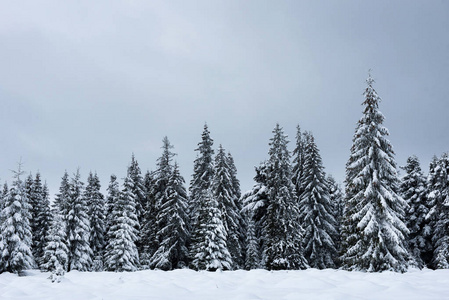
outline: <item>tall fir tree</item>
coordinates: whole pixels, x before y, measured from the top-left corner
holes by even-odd
[[[167,184],[166,195],[166,199],[159,208],[159,217],[165,220],[163,227],[159,228],[157,236],[161,239],[158,249],[151,258],[151,267],[166,270],[170,270],[187,266],[188,262],[188,257],[187,240],[189,236],[189,221],[187,212],[188,199],[187,192],[184,186],[185,182],[179,171],[178,165],[175,163]]]
[[[205,124],[202,135],[202,139],[195,151],[199,152],[194,162],[194,174],[192,175],[192,179],[190,183],[190,202],[189,209],[191,216],[192,224],[195,226],[199,225],[197,221],[199,207],[203,205],[202,201],[203,201],[202,197],[206,194],[205,191],[209,189],[211,185],[214,172],[213,159],[214,151],[212,148],[213,144],[213,140],[211,139],[207,124]]]
[[[39,172],[36,175],[32,185],[31,198],[32,207],[31,212],[33,223],[32,231],[33,237],[33,254],[36,262],[38,266],[41,266],[44,254],[44,250],[46,245],[46,239],[51,223],[52,216],[51,218],[50,206],[49,193],[48,188],[46,184],[42,185],[41,176]]]
[[[141,170],[137,161],[135,158],[134,154],[132,154],[131,162],[128,168],[127,173],[127,177],[129,178],[128,182],[130,186],[131,190],[130,191],[134,200],[136,207],[136,214],[138,221],[136,224],[136,229],[139,233],[140,229],[140,224],[143,223],[143,217],[145,213],[144,209],[146,200],[143,179],[141,174]],[[140,239],[140,237],[138,234],[136,244],[139,252],[141,252],[145,246]]]
[[[307,136],[302,133],[299,125],[297,125],[296,142],[295,149],[293,150],[292,177],[292,183],[294,184],[297,197],[299,199],[303,191],[302,192],[303,171],[305,156],[305,148],[306,140]]]
[[[246,250],[245,257],[245,269],[248,270],[255,269],[259,268],[260,260],[260,255],[259,244],[256,232],[256,223],[253,216],[253,211],[249,211],[247,214],[246,239],[245,243],[246,247],[245,252]]]
[[[406,173],[401,180],[400,189],[401,195],[408,205],[406,220],[406,224],[410,232],[409,237],[409,247],[412,258],[412,263],[418,267],[421,268],[430,262],[430,258],[432,251],[432,247],[429,224],[426,220],[426,217],[429,212],[429,209],[427,201],[427,193],[426,180],[421,170],[419,159],[415,156],[410,156],[407,160],[406,164],[403,168]]]
[[[60,188],[59,189],[59,193],[55,195],[55,200],[53,203],[52,210],[55,211],[55,210],[60,212],[64,219],[68,215],[69,209],[68,205],[69,201],[70,193],[70,189],[69,176],[67,171],[65,171],[61,180]]]
[[[274,136],[270,140],[269,158],[267,162],[267,177],[266,184],[268,200],[262,231],[263,240],[262,257],[262,262],[266,269],[270,270],[287,269],[302,269],[308,266],[303,254],[302,237],[302,228],[299,222],[298,215],[297,199],[294,186],[291,179],[292,177],[290,161],[290,154],[287,148],[287,137],[278,123],[273,131]]]
[[[191,266],[196,270],[205,270],[209,271],[224,270],[230,270],[232,262],[231,257],[226,242],[226,231],[223,222],[223,217],[219,207],[218,201],[214,197],[210,189],[203,191],[203,195],[200,196],[202,200],[197,211],[198,215],[197,219],[198,225],[196,229],[190,253],[192,259]]]
[[[363,116],[359,121],[354,135],[350,158],[346,165],[346,192],[345,205],[347,209],[344,224],[344,253],[342,257],[343,267],[348,270],[363,270],[371,272],[378,272],[388,270],[403,272],[407,270],[409,255],[407,248],[407,241],[408,229],[404,223],[406,203],[398,193],[398,177],[393,149],[387,138],[389,132],[383,125],[384,117],[378,108],[380,99],[373,87],[374,80],[369,76],[364,94],[365,98]]]
[[[150,267],[150,260],[151,258],[159,247],[159,243],[157,239],[158,228],[157,225],[157,220],[158,210],[156,198],[156,181],[154,172],[147,171],[144,177],[144,187],[146,200],[144,210],[144,214],[142,218],[141,230],[139,231],[140,237],[140,241],[143,246],[139,253],[141,265],[142,269],[146,269]]]
[[[1,212],[1,218],[3,221],[0,228],[2,237],[2,242],[0,245],[0,252],[2,256],[2,261],[1,272],[8,272],[20,274],[25,270],[34,267],[34,259],[31,251],[32,241],[32,234],[30,224],[30,220],[31,216],[30,212],[31,208],[27,196],[24,184],[21,178],[23,174],[21,167],[21,163],[19,163],[18,171],[14,171],[14,180],[11,188],[5,197],[5,201],[3,209]]]
[[[55,276],[62,276],[67,269],[68,257],[68,252],[66,234],[66,228],[64,219],[59,211],[55,210],[53,214],[53,217],[50,228],[47,234],[46,241],[46,245],[44,249],[44,253],[41,270],[53,272]]]
[[[123,188],[117,198],[112,200],[113,204],[112,217],[113,222],[110,227],[108,233],[108,240],[109,242],[106,247],[105,262],[105,266],[107,270],[116,272],[131,271],[136,271],[139,265],[139,257],[136,242],[138,238],[138,219],[136,213],[136,206],[135,195],[133,192],[133,185],[130,172],[124,180]]]
[[[192,228],[191,235],[191,247],[199,243],[204,240],[203,226],[204,226],[201,214],[205,212],[206,201],[211,201],[204,198],[209,195],[212,180],[214,175],[214,170],[213,157],[214,151],[212,148],[213,144],[213,140],[211,139],[207,124],[205,124],[202,135],[202,139],[195,151],[199,152],[194,162],[194,174],[192,175],[192,179],[190,183],[189,211]],[[194,254],[196,250],[190,248],[190,253]],[[194,257],[190,257],[190,259],[194,259]]]
[[[431,208],[428,215],[431,222],[432,227],[433,257],[430,266],[439,269],[449,269],[449,176],[449,153],[444,153],[438,160],[431,162],[434,164],[433,168],[429,174],[429,193],[428,197]]]
[[[89,243],[93,254],[92,271],[102,271],[104,262],[103,261],[105,242],[106,227],[105,222],[105,202],[104,197],[100,190],[101,186],[99,178],[97,174],[93,174],[90,172],[84,194],[85,199],[89,208],[88,212],[89,216],[90,227],[91,229]]]
[[[234,171],[229,163],[229,160],[224,149],[220,144],[215,160],[215,171],[211,187],[212,195],[218,203],[219,208],[221,212],[222,220],[224,225],[226,241],[229,253],[231,254],[232,263],[231,267],[234,269],[239,269],[242,265],[242,248],[240,239],[241,231],[241,219],[240,210],[237,205],[238,198],[236,199],[237,193],[234,181],[235,179],[233,173]]]
[[[109,244],[107,233],[114,222],[114,220],[112,216],[113,206],[114,208],[114,203],[118,198],[120,192],[119,183],[117,180],[117,176],[113,174],[110,177],[110,179],[109,184],[107,190],[107,194],[105,206],[105,245]]]
[[[74,270],[83,271],[87,271],[91,268],[93,254],[89,242],[91,229],[90,225],[88,212],[89,208],[86,199],[83,195],[83,183],[80,178],[79,168],[72,178],[69,184],[69,192],[67,209],[69,209],[66,219],[66,225],[68,245],[68,271]]]
[[[304,160],[302,184],[302,192],[299,203],[299,215],[301,224],[304,229],[304,254],[308,262],[311,267],[320,269],[336,267],[337,251],[335,245],[335,241],[338,234],[335,227],[336,223],[333,213],[333,206],[330,199],[329,186],[325,178],[324,168],[322,164],[322,160],[313,137],[310,133],[310,138],[304,149]]]
[[[341,234],[344,215],[344,196],[340,185],[336,181],[332,175],[328,175],[326,178],[329,188],[329,194],[330,200],[332,207],[332,213],[334,217],[335,221],[335,227],[337,234],[336,238],[334,239],[337,252],[340,256],[342,250],[341,239]],[[339,257],[337,257],[337,267],[340,267],[340,262]]]

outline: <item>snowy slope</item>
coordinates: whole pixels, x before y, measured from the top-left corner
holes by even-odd
[[[189,270],[179,270],[167,272],[159,271],[143,271],[128,273],[83,273],[75,271],[68,273],[60,283],[52,283],[47,278],[49,274],[31,270],[26,278],[7,273],[0,274],[0,299],[5,300],[36,299],[62,299],[66,300],[113,299],[193,299],[197,300],[206,299],[289,299],[293,300],[304,299],[408,299],[449,299],[449,270],[424,271],[413,270],[404,274],[387,272],[381,273],[368,273],[310,269],[302,271],[281,271],[271,272],[263,270],[223,272],[197,272]]]

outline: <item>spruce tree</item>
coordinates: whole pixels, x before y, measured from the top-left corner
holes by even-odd
[[[108,271],[122,272],[125,271],[136,271],[139,264],[139,257],[136,242],[138,238],[138,234],[137,229],[139,224],[136,213],[136,206],[135,195],[133,192],[133,185],[130,172],[124,180],[123,188],[117,198],[112,200],[113,203],[112,216],[113,221],[108,232],[108,240],[109,242],[106,247],[105,262],[105,266]]]
[[[2,240],[0,252],[2,256],[2,265],[1,271],[3,271],[20,274],[25,270],[34,267],[34,259],[31,251],[32,241],[32,234],[30,224],[30,220],[31,216],[30,211],[30,207],[25,189],[24,183],[21,178],[23,174],[20,162],[18,171],[14,171],[14,180],[11,188],[5,197],[4,209],[1,212],[2,223],[0,228],[2,236]]]
[[[207,124],[205,124],[202,136],[202,141],[198,144],[198,148],[196,149],[199,153],[194,162],[194,173],[190,185],[190,202],[189,209],[191,216],[192,223],[196,228],[198,225],[198,211],[199,207],[204,205],[202,197],[207,193],[204,192],[210,188],[214,173],[213,158],[214,151],[212,148],[213,144],[213,140],[211,139]]]
[[[40,173],[38,172],[35,177],[32,187],[31,197],[33,205],[31,212],[32,217],[33,221],[32,223],[34,227],[32,227],[33,241],[33,254],[37,264],[41,267],[42,259],[44,254],[44,250],[46,243],[45,239],[46,239],[51,223],[52,215],[51,217],[50,207],[49,192],[46,183],[43,186],[40,177]]]
[[[428,257],[432,250],[430,231],[429,225],[426,219],[429,209],[427,202],[427,195],[426,180],[421,170],[419,159],[415,156],[410,156],[407,160],[406,166],[403,168],[406,173],[401,180],[400,189],[401,196],[407,203],[409,207],[407,211],[406,220],[406,224],[410,232],[409,237],[409,245],[410,253],[413,259],[412,263],[416,265],[419,269],[423,267],[430,261]]]
[[[224,148],[220,144],[215,160],[215,171],[211,187],[212,191],[212,195],[218,203],[221,213],[225,231],[225,235],[229,253],[231,254],[232,263],[231,267],[234,269],[238,269],[242,264],[242,250],[240,242],[241,218],[240,211],[237,205],[236,192],[233,180],[234,175]]]
[[[342,226],[344,214],[344,196],[340,186],[333,177],[332,175],[328,175],[326,178],[329,188],[329,194],[330,200],[332,207],[332,213],[334,217],[335,221],[335,228],[337,232],[337,236],[334,240],[336,249],[338,254],[341,254],[342,249],[341,240],[341,236]],[[337,256],[337,266],[339,267],[340,262]]]
[[[296,142],[295,148],[293,152],[292,177],[292,183],[294,184],[297,197],[299,199],[303,191],[302,190],[303,170],[305,157],[305,153],[306,135],[302,135],[301,129],[299,125],[297,125]]]
[[[106,228],[105,221],[105,203],[103,194],[100,192],[101,186],[100,181],[97,174],[94,175],[90,172],[87,185],[84,193],[84,197],[89,208],[89,219],[91,231],[89,241],[93,256],[92,271],[103,271],[103,257],[104,253]]]
[[[378,108],[380,99],[373,87],[374,80],[369,76],[365,93],[364,110],[363,115],[356,128],[351,149],[351,154],[346,166],[346,192],[345,205],[347,209],[344,223],[344,242],[343,267],[348,270],[363,270],[371,272],[378,272],[388,270],[404,272],[408,266],[408,258],[407,241],[408,229],[404,223],[406,203],[398,194],[398,178],[393,148],[387,139],[388,131],[383,125],[384,117]]]
[[[118,183],[116,175],[112,174],[110,177],[110,181],[107,190],[107,194],[105,208],[106,213],[105,214],[105,244],[107,245],[109,242],[108,238],[107,233],[114,222],[112,215],[113,207],[114,207],[114,203],[118,198],[120,192],[119,183]]]
[[[166,194],[166,199],[159,208],[159,217],[165,220],[164,227],[159,228],[157,235],[161,240],[158,248],[151,259],[151,267],[164,270],[171,270],[175,268],[182,268],[187,266],[188,259],[187,240],[189,236],[189,223],[187,211],[188,200],[183,177],[180,175],[178,165],[175,164],[172,171],[167,185]]]
[[[60,276],[64,275],[64,273],[67,269],[68,256],[68,252],[66,234],[66,229],[64,219],[59,211],[54,211],[53,217],[50,228],[47,234],[46,241],[46,245],[44,249],[44,254],[41,268],[42,270],[52,272],[52,281],[55,281]]]
[[[253,216],[253,211],[249,211],[247,219],[246,242],[245,265],[245,269],[248,270],[255,269],[259,268],[260,260],[260,255],[259,244],[256,233],[256,223]]]
[[[290,154],[287,148],[287,137],[278,123],[273,131],[274,136],[270,140],[269,158],[267,162],[268,167],[267,178],[267,191],[268,201],[266,210],[266,214],[262,230],[263,240],[262,261],[266,269],[270,270],[289,269],[299,269],[306,268],[307,264],[303,255],[302,240],[302,228],[298,219],[298,214],[297,199],[294,186],[291,179],[292,177],[290,161]]]
[[[223,222],[223,217],[217,201],[212,194],[209,188],[208,190],[203,191],[203,195],[200,196],[202,200],[197,210],[198,215],[197,219],[198,225],[196,229],[191,249],[190,255],[192,259],[191,265],[196,270],[205,270],[209,271],[224,270],[230,270],[232,262],[231,257],[226,244],[225,228]]]
[[[57,194],[56,195],[52,210],[56,210],[60,212],[64,219],[68,215],[69,209],[68,205],[69,201],[70,193],[70,189],[69,176],[67,172],[68,171],[65,171],[60,184],[59,193]]]
[[[431,266],[438,269],[449,269],[449,180],[448,176],[449,172],[449,153],[444,153],[439,160],[437,160],[433,170],[429,175],[429,201],[432,207],[429,213],[429,218],[432,222],[432,239],[434,251]]]
[[[335,228],[336,222],[333,213],[333,206],[330,199],[328,182],[326,181],[322,160],[313,137],[311,134],[310,138],[304,150],[304,160],[302,186],[303,191],[299,203],[299,215],[301,224],[304,229],[304,236],[303,240],[304,250],[304,255],[311,267],[320,269],[336,267],[336,262],[337,251],[335,245],[335,240],[337,236],[337,232]]]
[[[144,223],[143,217],[145,213],[144,209],[146,200],[145,190],[144,189],[143,180],[138,162],[135,158],[134,154],[132,154],[131,162],[128,168],[127,172],[129,180],[128,181],[135,204],[136,214],[138,221],[136,224],[136,229],[139,233],[140,229],[140,224]],[[139,253],[143,250],[145,246],[140,239],[140,237],[138,234],[136,243]]]
[[[87,271],[91,268],[93,254],[89,242],[91,229],[89,220],[88,211],[89,208],[86,200],[83,194],[83,184],[80,179],[79,168],[69,184],[69,193],[67,207],[69,209],[66,221],[66,225],[68,245],[68,271],[74,270],[83,271]]]
[[[139,231],[140,237],[140,242],[143,246],[139,253],[141,266],[144,270],[150,267],[150,260],[158,248],[159,247],[159,243],[157,239],[158,228],[157,225],[157,220],[158,210],[156,202],[156,181],[155,177],[154,172],[147,171],[144,178],[144,188],[146,200],[144,210],[144,214],[142,218],[141,230]]]

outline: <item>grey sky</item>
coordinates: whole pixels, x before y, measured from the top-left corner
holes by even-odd
[[[65,168],[72,174],[79,166],[84,180],[90,170],[97,171],[105,188],[111,173],[123,177],[133,151],[143,171],[152,169],[161,151],[162,137],[167,135],[174,146],[182,174],[190,182],[196,145],[200,140],[204,122],[208,123],[216,147],[221,144],[234,155],[243,189],[251,188],[255,165],[267,158],[268,142],[276,122],[281,123],[293,144],[296,124],[314,133],[327,172],[342,181],[356,122],[360,118],[367,71],[371,67],[376,81],[375,88],[383,100],[381,106],[395,151],[398,164],[403,165],[408,155],[417,154],[426,172],[431,155],[449,151],[449,103],[447,93],[449,78],[449,1],[128,1],[0,1],[0,134],[1,140],[0,179],[10,181],[11,171],[22,156],[25,171],[40,171],[49,184],[52,194],[56,193]]]

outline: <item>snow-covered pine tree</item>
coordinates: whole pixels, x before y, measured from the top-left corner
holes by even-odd
[[[187,211],[188,198],[187,197],[187,192],[184,186],[185,182],[179,171],[178,165],[175,163],[168,182],[166,192],[166,199],[159,208],[159,217],[165,219],[165,226],[159,229],[157,236],[161,239],[158,249],[151,258],[151,264],[152,268],[156,268],[164,270],[171,270],[175,268],[182,268],[187,266],[188,260],[187,240],[189,236],[189,223]]]
[[[267,162],[267,178],[266,182],[267,194],[267,203],[264,220],[262,227],[262,262],[266,269],[270,270],[289,269],[302,269],[307,267],[307,263],[303,255],[302,238],[302,229],[299,221],[298,214],[297,199],[294,186],[291,180],[292,177],[290,161],[290,154],[287,148],[287,137],[278,123],[273,131],[274,136],[270,140],[269,158]]]
[[[131,192],[136,206],[136,214],[138,221],[136,229],[139,232],[141,229],[139,225],[143,223],[142,219],[145,213],[144,210],[146,199],[145,195],[144,184],[139,165],[133,153],[131,162],[128,168],[127,172],[129,179],[129,184],[131,188]],[[138,234],[136,243],[139,253],[142,251],[145,246],[140,240],[140,236]]]
[[[105,245],[109,244],[107,233],[114,222],[114,220],[112,216],[113,206],[114,208],[114,202],[117,201],[120,192],[119,185],[116,175],[112,174],[110,177],[110,181],[107,190],[107,194],[105,208],[106,213],[105,214]]]
[[[216,271],[217,270],[230,270],[232,262],[231,257],[226,244],[226,231],[223,222],[223,217],[217,201],[212,194],[211,190],[210,189],[203,191],[203,195],[199,196],[201,200],[200,205],[197,209],[197,221],[200,226],[196,230],[190,252],[190,255],[192,259],[191,265],[193,269],[198,270]]]
[[[150,268],[150,260],[156,251],[159,246],[159,243],[157,239],[157,234],[158,230],[157,225],[157,219],[158,211],[156,203],[156,182],[154,172],[147,171],[144,178],[144,188],[146,200],[144,210],[144,214],[142,218],[141,230],[139,231],[140,237],[140,241],[143,247],[139,253],[141,268],[146,269]]]
[[[69,176],[67,172],[68,171],[65,171],[60,184],[59,193],[57,194],[56,195],[52,210],[56,210],[60,212],[64,219],[65,219],[68,214],[69,210],[68,203],[69,203],[70,189]]]
[[[297,197],[299,199],[303,191],[302,190],[303,168],[304,165],[305,153],[304,153],[307,135],[302,134],[301,129],[299,125],[297,125],[296,142],[295,149],[293,150],[292,177],[292,183],[294,184]]]
[[[243,268],[245,264],[245,257],[246,251],[244,250],[246,246],[246,238],[245,233],[246,229],[246,222],[245,218],[242,213],[243,205],[241,198],[240,182],[237,177],[237,169],[235,164],[234,159],[230,152],[228,152],[227,157],[227,163],[229,167],[232,185],[232,193],[231,198],[234,199],[233,201],[237,210],[239,224],[236,233],[238,237],[240,249],[240,255],[234,255],[231,250],[231,255],[234,263],[241,268]],[[234,246],[229,245],[231,249]]]
[[[5,198],[4,208],[1,212],[1,218],[3,222],[0,227],[0,231],[2,235],[2,240],[0,252],[2,256],[2,264],[0,272],[20,273],[34,266],[34,259],[31,251],[32,239],[31,227],[29,221],[31,217],[30,212],[30,207],[25,190],[24,183],[21,178],[23,174],[21,167],[21,163],[19,163],[18,171],[14,171],[14,180],[10,189]]]
[[[326,180],[322,160],[312,134],[310,134],[310,138],[304,148],[304,157],[303,174],[301,188],[303,192],[299,201],[299,215],[301,224],[304,229],[303,237],[304,255],[311,267],[321,269],[336,267],[337,252],[335,246],[335,240],[337,236],[336,223],[333,213],[333,206],[330,199],[328,182]]]
[[[65,271],[67,270],[68,254],[67,242],[66,237],[66,231],[65,222],[60,212],[56,210],[53,213],[53,217],[50,228],[47,234],[46,241],[46,245],[44,250],[44,254],[41,267],[42,270],[52,272],[52,281],[58,280],[58,277],[63,276]]]
[[[172,162],[173,156],[177,155],[170,150],[174,148],[170,143],[170,142],[166,136],[163,139],[162,154],[157,160],[157,168],[153,175],[155,180],[153,188],[154,188],[154,193],[156,209],[156,222],[157,228],[156,239],[159,247],[165,237],[163,235],[167,233],[161,229],[166,228],[169,216],[160,210],[165,205],[168,200],[168,185],[173,169]]]
[[[407,248],[407,241],[408,229],[404,223],[406,203],[398,193],[398,177],[393,149],[386,137],[389,133],[383,125],[384,117],[378,108],[380,99],[373,87],[374,80],[369,76],[363,104],[365,108],[362,117],[359,121],[354,135],[350,158],[346,165],[346,188],[345,205],[347,209],[344,224],[344,247],[342,259],[343,267],[348,270],[363,270],[371,272],[377,272],[388,270],[403,272],[407,270],[409,255]]]
[[[338,254],[340,254],[342,249],[341,246],[341,232],[344,214],[344,196],[340,185],[335,180],[332,175],[328,175],[326,178],[329,187],[329,191],[330,201],[332,205],[332,213],[336,222],[335,224],[335,228],[337,232],[337,236],[334,240],[336,249]],[[337,267],[339,267],[339,257],[337,257]]]
[[[248,211],[247,223],[246,230],[246,240],[245,267],[246,270],[256,269],[259,268],[260,260],[260,255],[259,244],[256,233],[256,223],[253,216],[253,211]]]
[[[126,271],[136,271],[139,263],[139,257],[136,242],[138,238],[137,233],[138,235],[137,229],[139,225],[136,213],[136,205],[133,190],[133,185],[130,172],[128,172],[127,176],[124,180],[123,188],[118,197],[119,198],[113,199],[112,218],[113,222],[108,232],[108,240],[109,242],[106,247],[105,262],[105,268],[109,271],[121,272]]]
[[[103,271],[103,259],[104,253],[106,228],[105,223],[105,202],[103,194],[100,192],[101,186],[99,178],[97,174],[93,174],[90,172],[84,193],[84,197],[89,208],[88,212],[91,231],[89,242],[93,254],[92,271]]]
[[[426,180],[421,170],[419,159],[415,155],[408,157],[406,165],[402,168],[406,173],[401,180],[400,191],[402,197],[407,202],[409,207],[406,216],[406,224],[410,232],[409,237],[409,247],[410,253],[413,259],[411,263],[420,268],[424,267],[428,262],[429,264],[432,251],[432,247],[429,224],[426,220],[426,217],[429,211],[427,200],[427,193]]]
[[[42,185],[39,171],[36,175],[32,185],[30,203],[32,203],[31,214],[33,220],[32,225],[33,244],[32,249],[35,260],[38,266],[41,266],[42,260],[44,253],[44,249],[46,245],[46,241],[45,240],[49,230],[51,223],[52,215],[51,217],[50,206],[49,193],[48,188],[46,184]]]
[[[67,207],[69,210],[66,219],[66,225],[68,245],[68,271],[74,270],[83,271],[87,271],[91,268],[93,254],[89,242],[91,229],[89,220],[88,211],[89,208],[86,200],[83,194],[83,184],[80,179],[79,168],[72,178],[69,184],[69,194]]]
[[[225,230],[224,234],[226,238],[226,243],[232,260],[231,269],[237,269],[242,266],[242,248],[240,242],[241,217],[239,208],[237,207],[235,186],[234,186],[231,166],[229,165],[229,161],[224,148],[220,144],[215,160],[215,171],[211,187],[212,195],[218,203],[219,210],[221,211],[222,220]]]
[[[431,207],[429,214],[429,218],[432,222],[432,238],[434,250],[431,265],[433,268],[442,269],[449,269],[449,176],[449,153],[444,153],[438,160],[429,174],[429,190],[430,192],[428,196]]]
[[[191,226],[192,224],[191,239],[192,247],[204,239],[204,232],[202,232],[202,226],[203,226],[200,214],[200,208],[204,210],[206,200],[204,198],[209,192],[214,174],[213,156],[214,150],[212,149],[213,141],[210,136],[207,124],[205,124],[202,135],[202,139],[195,151],[199,152],[194,162],[194,174],[192,175],[192,179],[190,183],[189,211]],[[190,253],[195,253],[196,250],[190,248]]]
[[[194,232],[200,224],[198,222],[198,211],[199,207],[204,205],[202,197],[207,194],[204,192],[209,189],[211,185],[214,173],[213,158],[214,151],[212,148],[213,144],[213,140],[211,139],[207,124],[205,124],[202,135],[202,139],[195,151],[200,152],[194,162],[194,174],[192,175],[192,179],[190,183],[190,201],[189,210]]]

